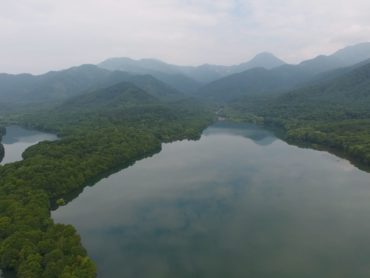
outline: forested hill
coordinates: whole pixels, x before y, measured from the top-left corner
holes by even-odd
[[[52,72],[37,76],[26,74],[16,75],[0,74],[0,104],[20,105],[35,104],[45,104],[62,102],[70,98],[84,93],[90,91],[110,86],[123,81],[134,83],[135,85],[156,97],[166,100],[172,100],[181,98],[182,96],[179,92],[162,82],[149,75],[140,75],[124,72],[112,72],[93,65],[83,65],[65,70]]]
[[[313,119],[322,120],[327,119],[370,118],[370,63],[369,63],[326,82],[322,82],[316,85],[308,86],[285,94],[275,100],[269,107],[268,115],[279,116],[303,119]]]
[[[300,144],[308,144],[325,148],[339,152],[351,158],[355,163],[359,163],[368,167],[370,166],[370,63],[358,67],[341,70],[341,75],[337,72],[337,77],[324,79],[317,83],[284,94],[276,98],[246,98],[238,100],[230,105],[231,109],[229,115],[236,118],[263,122],[267,124],[281,127],[285,132],[286,140]]]
[[[223,78],[213,82],[201,88],[197,94],[199,97],[215,101],[222,102],[235,100],[242,97],[251,96],[273,95],[287,90],[299,85],[308,80],[312,76],[307,74],[306,72],[290,65],[285,65],[276,69],[268,70],[261,68],[257,68]]]
[[[132,83],[122,82],[107,88],[99,89],[96,91],[78,96],[69,100],[55,109],[56,111],[69,112],[78,112],[78,113],[94,111],[95,112],[103,111],[109,109],[114,110],[127,108],[135,106],[142,106],[150,104],[158,104],[159,100],[149,94]]]
[[[241,97],[274,96],[281,94],[289,90],[295,89],[316,80],[326,72],[333,72],[333,70],[352,66],[367,60],[370,58],[370,43],[365,43],[342,49],[329,56],[321,55],[313,59],[305,61],[297,65],[285,65],[268,70],[262,68],[249,70],[228,76],[210,83],[199,89],[197,94],[201,97],[215,101],[222,102],[233,101]]]
[[[23,161],[7,164],[0,167],[0,269],[15,269],[17,277],[30,278],[69,277],[88,278],[96,277],[96,268],[83,247],[75,229],[69,225],[54,224],[50,216],[51,204],[62,205],[69,201],[66,197],[79,192],[87,185],[113,172],[126,167],[137,160],[160,151],[162,142],[184,139],[197,139],[202,131],[212,120],[212,116],[201,106],[190,101],[163,102],[133,84],[121,83],[116,85],[90,93],[63,104],[59,108],[16,117],[18,124],[30,127],[54,131],[60,136],[60,140],[52,142],[42,142],[26,150]]]

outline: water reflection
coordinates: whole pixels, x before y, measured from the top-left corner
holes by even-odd
[[[258,128],[244,126],[240,127],[218,125],[208,129],[198,142],[187,141],[165,144],[161,153],[137,163],[133,166],[98,182],[94,187],[88,188],[75,200],[53,213],[54,219],[59,222],[72,224],[76,226],[89,253],[97,263],[100,277],[282,277],[369,277],[370,265],[367,259],[370,255],[370,223],[367,219],[370,212],[370,192],[369,175],[355,168],[345,161],[327,153],[289,146],[269,133]],[[271,138],[271,143],[264,145],[255,143]]]
[[[29,147],[41,141],[52,141],[57,139],[57,136],[47,133],[41,132],[34,130],[25,129],[18,126],[10,126],[6,128],[6,134],[3,138],[1,143],[4,145],[5,155],[2,161],[0,161],[2,165],[3,164],[9,163],[22,160],[22,153]]]
[[[253,140],[257,144],[263,146],[272,144],[276,140],[276,136],[271,132],[265,129],[260,126],[249,124],[244,124],[232,123],[225,121],[221,121],[212,126],[212,129],[207,129],[204,133],[204,135],[213,134],[230,134],[247,138]]]

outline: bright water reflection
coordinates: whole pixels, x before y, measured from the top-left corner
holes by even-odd
[[[327,278],[370,277],[370,175],[355,168],[351,164],[328,153],[294,147],[283,142],[267,131],[253,126],[220,124],[208,128],[199,141],[186,141],[164,144],[161,152],[109,177],[86,189],[76,200],[52,213],[57,222],[73,224],[81,234],[83,242],[99,268],[99,277],[245,277],[302,278],[323,277]]]
[[[5,164],[13,162],[22,160],[22,153],[29,147],[41,141],[52,141],[57,139],[57,136],[52,134],[41,132],[34,130],[30,130],[17,126],[10,126],[6,128],[6,135],[2,139],[2,143],[4,147],[5,152],[5,156],[1,162],[1,164]]]

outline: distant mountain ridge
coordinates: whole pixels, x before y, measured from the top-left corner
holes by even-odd
[[[247,62],[234,66],[231,67],[231,72],[236,73],[243,72],[243,71],[255,68],[259,68],[270,69],[276,68],[285,64],[286,64],[284,61],[278,58],[274,55],[271,53],[267,52],[263,52],[261,53],[256,55],[254,58]]]
[[[130,82],[154,96],[164,100],[171,100],[183,97],[181,93],[164,83],[149,75],[140,75],[119,71],[111,71],[100,68],[94,65],[82,65],[80,66],[60,71],[51,72],[41,75],[19,74],[21,75],[0,74],[0,103],[9,104],[14,104],[51,103],[62,102],[72,97],[94,90],[110,86],[123,81]]]
[[[269,70],[265,69],[251,69],[237,74],[233,74],[210,83],[199,89],[198,95],[202,97],[219,101],[231,101],[244,96],[256,96],[277,94],[289,90],[296,88],[305,84],[319,75],[329,71],[352,66],[360,62],[365,61],[370,58],[370,43],[364,43],[357,45],[348,47],[340,50],[331,55],[327,56],[322,55],[310,60],[305,61],[297,65],[283,65]]]
[[[326,56],[322,55],[295,65],[286,64],[272,54],[266,52],[259,54],[248,62],[232,66],[203,65],[196,67],[171,65],[158,60],[152,59],[135,60],[127,58],[111,58],[98,65],[83,65],[59,71],[52,71],[42,75],[20,74],[16,75],[8,74],[0,74],[0,107],[5,111],[17,105],[23,105],[43,104],[47,105],[61,103],[73,97],[103,88],[109,87],[121,82],[129,82],[162,101],[171,101],[186,98],[190,95],[219,102],[230,101],[247,96],[261,96],[274,95],[298,88],[313,82],[321,82],[340,75],[350,67],[370,59],[370,43],[363,43],[341,49],[331,55]],[[217,80],[204,84],[208,80]]]
[[[351,66],[347,72],[344,71],[342,75],[336,77],[320,83],[303,87],[285,94],[278,98],[277,97],[276,103],[294,106],[300,106],[304,105],[306,109],[312,106],[316,106],[325,104],[328,105],[340,105],[345,110],[351,106],[356,106],[357,109],[363,106],[367,108],[370,106],[370,62],[368,59],[366,64],[353,68]],[[357,111],[357,113],[361,113],[364,111]]]
[[[180,76],[185,79],[190,79],[197,83],[207,83],[228,75],[240,72],[249,69],[259,67],[269,69],[283,65],[285,62],[270,53],[265,52],[257,55],[249,61],[238,65],[231,66],[211,65],[207,64],[199,66],[183,66],[173,65],[154,59],[146,59],[136,60],[124,57],[122,58],[110,58],[98,64],[99,67],[110,70],[120,70],[144,74],[150,74],[163,81],[161,74]],[[176,89],[176,85],[172,84]]]

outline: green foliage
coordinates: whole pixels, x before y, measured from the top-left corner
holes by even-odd
[[[69,99],[101,88],[102,89],[121,82],[129,82],[144,90],[149,94],[161,100],[175,100],[181,98],[182,94],[164,83],[148,75],[139,75],[131,73],[119,71],[109,71],[98,67],[94,65],[82,65],[77,67],[73,67],[65,70],[49,72],[45,74],[36,76],[28,74],[20,74],[16,75],[6,74],[0,74],[0,109],[7,109],[8,105],[13,106],[21,106],[22,110],[28,109],[29,103],[38,106],[48,104],[58,104]]]
[[[0,163],[3,160],[4,156],[4,148],[2,144],[1,143],[2,138],[5,134],[5,128],[0,126]]]
[[[228,108],[228,115],[244,120],[249,120],[251,114],[262,118],[265,124],[279,127],[285,131],[285,139],[290,142],[298,144],[304,144],[316,147],[325,148],[345,155],[361,164],[370,165],[370,63],[362,66],[341,70],[342,74],[338,72],[326,75],[319,82],[274,98],[244,98],[231,104]]]
[[[202,107],[190,101],[184,101],[168,104],[161,103],[134,86],[122,84],[117,87],[86,95],[54,110],[17,118],[18,122],[24,126],[54,131],[61,136],[60,140],[52,142],[43,142],[25,150],[23,161],[0,166],[0,269],[14,269],[19,277],[77,277],[96,277],[95,265],[87,255],[73,226],[55,224],[50,217],[51,206],[62,205],[61,200],[68,200],[67,196],[115,170],[128,166],[136,160],[160,151],[162,142],[188,138],[193,139],[199,137],[201,132],[212,120],[208,113],[204,112]],[[103,94],[110,94],[116,102],[111,110],[103,98]]]

